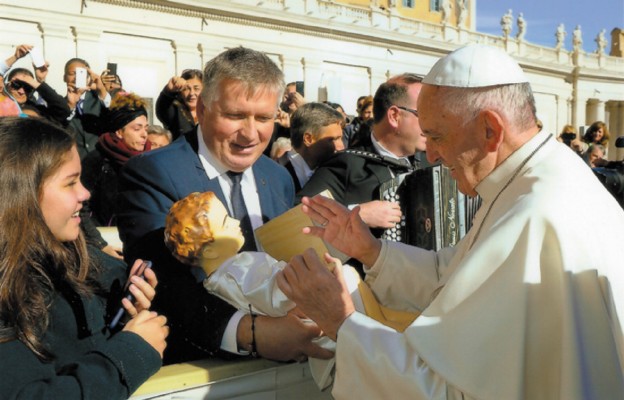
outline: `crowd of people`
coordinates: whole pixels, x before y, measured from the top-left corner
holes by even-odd
[[[97,75],[86,60],[72,57],[64,66],[65,97],[46,84],[47,63],[31,70],[11,67],[33,49],[21,44],[0,66],[4,86],[0,98],[0,179],[4,200],[0,206],[0,363],[4,372],[0,385],[13,398],[35,398],[45,392],[67,398],[126,398],[162,365],[213,357],[228,359],[259,357],[280,361],[336,358],[336,375],[332,393],[338,398],[609,398],[624,396],[624,346],[619,316],[624,309],[624,276],[619,265],[624,258],[624,212],[585,165],[601,166],[610,136],[606,124],[595,121],[580,138],[570,125],[556,138],[541,129],[529,80],[516,62],[500,49],[482,45],[467,45],[440,59],[425,77],[406,72],[386,80],[373,94],[358,98],[357,116],[352,120],[336,102],[308,102],[296,82],[285,84],[283,72],[263,53],[243,47],[229,49],[207,62],[203,70],[188,69],[168,80],[155,103],[157,121],[148,121],[147,103],[137,94],[124,91],[121,78],[107,69]],[[171,207],[196,192],[212,192],[227,217],[212,229],[229,235],[234,220],[236,248],[219,248],[219,255],[263,250],[253,231],[300,203],[317,226],[304,228],[347,255],[381,305],[418,315],[404,330],[395,330],[356,310],[341,268],[326,269],[327,261],[310,251],[285,261],[274,277],[281,290],[298,306],[279,316],[257,315],[206,290],[207,272],[173,253],[164,239]],[[384,233],[403,222],[405,205],[381,195],[383,184],[437,163],[448,167],[461,192],[484,200],[469,232],[455,247],[435,251],[385,239]],[[124,249],[109,245],[99,233],[98,226],[117,226]],[[223,260],[210,257],[221,235],[207,239],[201,257],[217,268]],[[114,328],[107,325],[119,307],[125,308],[124,324]],[[336,342],[335,354],[315,342],[323,334]],[[593,209],[595,218],[578,220],[568,217],[580,209]],[[590,235],[596,217],[603,222],[601,235]],[[134,275],[142,260],[151,260],[152,268]],[[126,280],[135,301],[123,298]],[[334,199],[316,195],[327,188]],[[33,296],[22,297],[25,286]]]

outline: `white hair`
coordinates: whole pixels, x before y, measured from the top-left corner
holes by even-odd
[[[531,129],[537,122],[535,102],[529,82],[516,84],[477,88],[440,87],[437,96],[444,108],[454,115],[462,117],[464,125],[484,110],[494,110],[514,126],[521,130]]]

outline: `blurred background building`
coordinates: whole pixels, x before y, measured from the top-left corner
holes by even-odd
[[[503,48],[516,59],[528,74],[535,92],[539,117],[547,130],[557,134],[566,123],[581,127],[599,119],[607,122],[613,137],[624,134],[624,37],[620,26],[611,31],[609,48],[590,50],[592,39],[586,38],[585,50],[547,47],[526,42],[522,37],[484,34],[476,31],[475,0],[173,0],[3,0],[0,6],[0,57],[7,58],[17,44],[26,43],[40,46],[50,64],[48,83],[60,93],[66,93],[62,78],[64,62],[73,57],[85,58],[98,73],[104,70],[108,62],[116,63],[125,89],[154,100],[169,78],[187,68],[201,68],[205,62],[226,48],[243,45],[265,52],[282,68],[288,81],[304,81],[306,100],[327,100],[341,104],[349,114],[354,114],[356,98],[374,93],[376,87],[390,76],[405,72],[425,74],[437,59],[456,48],[470,42],[484,43]],[[609,152],[609,159],[624,158],[614,147]],[[20,60],[15,66],[29,67],[29,57]]]

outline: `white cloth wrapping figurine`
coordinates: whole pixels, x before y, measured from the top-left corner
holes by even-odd
[[[219,268],[203,281],[203,285],[208,291],[244,312],[249,312],[251,304],[252,311],[262,315],[274,317],[283,317],[296,305],[278,288],[275,277],[277,273],[283,269],[286,263],[275,259],[263,252],[243,252],[235,255],[223,263]],[[335,359],[325,360],[310,358],[309,363],[312,375],[319,388],[323,390],[332,384]],[[342,265],[343,273],[356,308],[359,312],[364,312],[364,306],[358,291],[358,286],[361,281],[356,270],[348,265]],[[316,343],[322,347],[334,351],[336,343],[325,336],[316,339]]]

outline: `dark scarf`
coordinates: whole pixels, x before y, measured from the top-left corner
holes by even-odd
[[[145,147],[143,151],[138,151],[130,149],[123,141],[122,139],[118,138],[114,132],[110,132],[104,134],[99,137],[96,147],[104,156],[112,161],[118,166],[122,166],[127,162],[129,158],[135,155],[140,154],[151,149],[149,141],[146,142]]]

